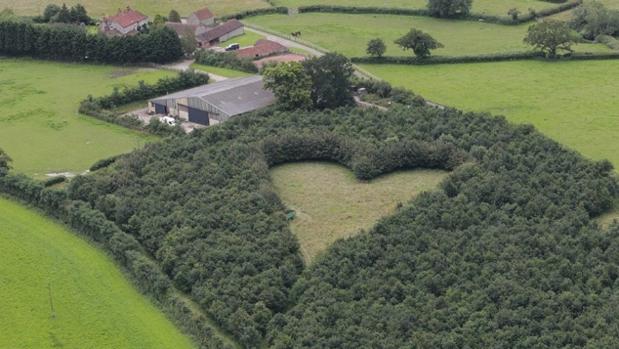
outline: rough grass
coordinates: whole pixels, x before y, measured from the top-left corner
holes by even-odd
[[[448,20],[419,16],[375,15],[316,13],[309,13],[291,16],[281,15],[270,15],[247,18],[246,21],[284,34],[301,30],[303,39],[330,50],[339,52],[349,56],[365,56],[367,43],[372,38],[382,38],[387,46],[387,55],[412,55],[412,52],[404,52],[393,42],[414,27],[429,33],[446,47],[432,51],[434,55],[453,56],[473,55],[529,51],[529,47],[522,43],[529,24],[512,26],[457,20]],[[600,52],[609,52],[606,46],[598,44],[582,44],[575,47],[577,51]]]
[[[109,258],[85,241],[75,236],[63,227],[18,204],[0,197],[0,273],[0,348],[152,348],[193,348],[192,343],[175,328],[169,320],[133,288]]]
[[[195,63],[190,66],[197,70],[202,71],[229,78],[242,77],[250,76],[252,74],[241,71],[236,70],[204,65]]]
[[[619,169],[619,80],[619,61],[589,61],[555,62],[531,61],[427,66],[409,66],[395,65],[375,66],[367,65],[362,67],[398,86],[407,87],[436,102],[471,111],[480,111],[504,115],[510,120],[517,123],[531,123],[545,134],[593,159],[608,159]]]
[[[372,0],[274,0],[274,4],[280,6],[295,7],[311,5],[329,5],[352,6],[362,6],[404,8],[427,8],[427,0],[384,0],[380,1]],[[529,8],[540,10],[556,6],[558,5],[547,2],[536,0],[475,0],[473,4],[472,12],[482,14],[505,16],[507,17],[507,12],[512,8],[517,8],[523,13],[528,13]]]
[[[198,0],[17,0],[0,0],[0,9],[7,8],[12,8],[20,15],[37,15],[42,13],[44,9],[48,4],[53,3],[61,5],[65,3],[69,5],[80,3],[85,6],[91,16],[99,17],[115,14],[119,8],[125,8],[129,6],[151,16],[158,14],[167,16],[170,10],[175,9],[183,16],[187,16],[194,11],[207,6],[218,16],[230,14],[245,10],[268,7],[270,6],[265,0],[212,0],[208,1]]]
[[[445,176],[447,172],[431,170],[418,170],[393,173],[368,182],[358,181],[349,170],[336,164],[308,162],[286,164],[273,168],[271,172],[272,180],[277,193],[287,206],[296,211],[296,217],[290,225],[299,240],[306,262],[310,262],[336,240],[355,235],[362,229],[370,229],[378,219],[393,212],[399,203],[405,204],[420,192],[434,189]]]
[[[125,128],[100,121],[90,117],[78,115],[77,110],[80,101],[90,94],[101,95],[110,93],[114,86],[135,85],[140,80],[153,82],[165,75],[172,75],[172,72],[107,66],[58,63],[25,59],[0,59],[0,104],[2,108],[0,115],[0,147],[7,151],[14,160],[13,164],[16,170],[39,178],[50,172],[82,172],[97,160],[134,149],[155,138]]]

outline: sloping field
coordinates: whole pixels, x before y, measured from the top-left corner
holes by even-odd
[[[272,168],[271,175],[276,191],[289,208],[296,210],[296,217],[291,224],[291,228],[299,240],[304,257],[308,263],[337,240],[355,235],[362,229],[369,229],[382,217],[393,214],[398,204],[405,204],[421,192],[435,189],[440,182],[448,174],[444,171],[434,170],[418,170],[393,173],[368,182],[360,181],[346,168],[337,164],[308,162],[286,164]]]
[[[46,173],[67,171],[81,173],[97,160],[117,154],[131,151],[154,139],[154,137],[78,114],[79,102],[88,95],[101,95],[110,93],[114,86],[135,85],[141,80],[153,82],[164,76],[175,74],[171,72],[107,66],[60,63],[22,59],[0,59],[0,101],[2,112],[0,116],[0,147],[10,154],[14,161],[15,170],[37,177],[43,177]]]
[[[177,10],[182,16],[186,16],[196,10],[208,6],[217,16],[229,14],[249,9],[268,7],[268,3],[262,0],[211,0],[207,2],[199,0],[106,0],[17,0],[0,0],[0,9],[5,8],[12,8],[20,15],[36,15],[41,14],[46,6],[51,3],[72,5],[78,3],[84,5],[91,16],[99,17],[115,14],[119,9],[123,9],[129,6],[151,16],[158,14],[167,16],[171,9]]]
[[[375,38],[382,38],[387,46],[387,55],[412,55],[412,52],[405,52],[395,45],[394,41],[414,27],[429,33],[446,47],[432,51],[434,55],[457,56],[517,52],[526,51],[530,48],[523,43],[529,24],[513,26],[492,24],[470,21],[439,19],[421,16],[371,15],[319,13],[307,13],[292,16],[280,15],[271,15],[247,18],[247,22],[285,34],[301,31],[303,39],[328,49],[350,56],[364,56],[368,40]],[[583,44],[575,46],[578,51],[599,52],[606,52],[610,50],[604,45]]]
[[[362,67],[396,85],[409,88],[435,102],[471,111],[480,111],[503,115],[515,123],[531,123],[548,136],[582,153],[587,157],[598,160],[608,159],[619,169],[619,83],[616,77],[619,73],[619,61],[606,61],[553,62],[533,61],[423,66],[381,65]]]
[[[392,7],[397,8],[426,8],[427,4],[427,0],[385,0],[381,1],[369,0],[274,0],[274,3],[279,6],[295,7],[311,5],[329,5],[352,6]],[[527,13],[529,8],[539,10],[555,6],[557,6],[551,3],[537,0],[478,0],[473,2],[472,12],[502,16],[507,16],[507,12],[512,8],[516,8],[523,13]]]
[[[0,197],[0,273],[0,348],[20,349],[25,348],[114,348],[119,349],[150,348],[173,348],[186,349],[193,348],[192,343],[175,328],[147,299],[140,295],[124,277],[113,262],[100,251],[74,235],[61,226],[16,203]]]

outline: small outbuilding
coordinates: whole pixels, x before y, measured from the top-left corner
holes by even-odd
[[[210,28],[206,31],[196,36],[198,43],[199,47],[206,48],[216,45],[229,39],[233,37],[239,36],[244,34],[244,25],[239,21],[235,19],[232,19],[217,26]]]
[[[231,117],[250,112],[269,106],[275,102],[275,97],[272,92],[264,88],[262,76],[251,76],[240,78],[230,79],[215,83],[205,85],[156,98],[149,101],[148,112],[152,114],[169,115],[187,121],[205,125],[213,125],[225,121]]]
[[[254,46],[246,47],[236,51],[236,56],[240,58],[248,58],[253,60],[275,55],[289,52],[288,48],[280,43],[265,39],[261,39],[256,42]]]

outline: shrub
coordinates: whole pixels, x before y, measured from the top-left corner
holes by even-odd
[[[44,186],[46,187],[50,187],[64,182],[68,179],[64,176],[55,176],[44,181]]]
[[[217,52],[209,50],[201,50],[196,55],[196,62],[200,64],[242,71],[250,73],[258,73],[258,68],[253,64],[253,60],[248,58],[239,58],[232,52]]]
[[[269,7],[260,9],[248,10],[239,12],[234,14],[218,17],[218,20],[223,21],[231,19],[235,19],[240,20],[249,17],[265,15],[272,14],[288,14],[288,7]]]
[[[433,16],[445,18],[464,17],[468,15],[472,6],[473,0],[428,0],[428,9],[431,15]]]

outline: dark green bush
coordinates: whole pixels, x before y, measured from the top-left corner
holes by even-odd
[[[64,176],[55,176],[44,181],[44,186],[46,187],[50,187],[64,182],[68,179]]]
[[[196,55],[196,63],[206,65],[242,71],[250,73],[258,73],[258,68],[253,63],[253,59],[243,58],[238,58],[234,52],[217,52],[209,50],[201,50]]]
[[[288,8],[279,6],[280,7],[270,7],[259,9],[249,10],[243,11],[229,15],[218,17],[219,21],[225,21],[231,19],[235,19],[240,20],[249,17],[264,15],[273,14],[288,14]]]

